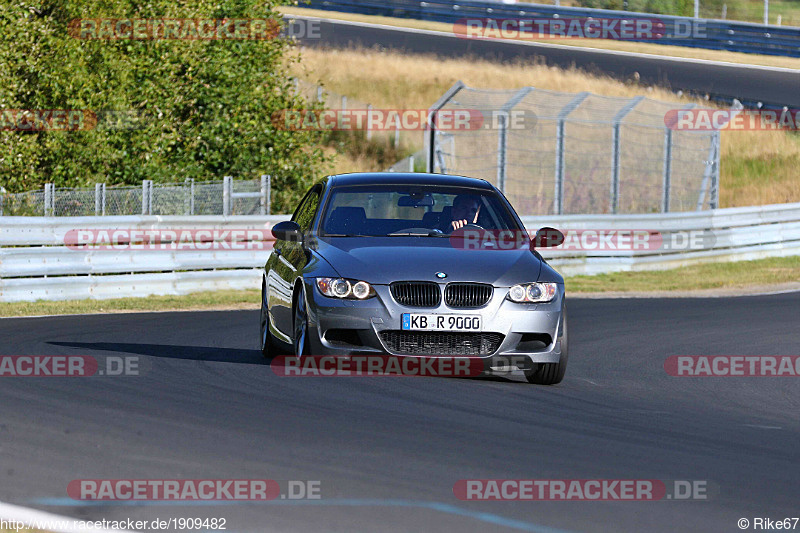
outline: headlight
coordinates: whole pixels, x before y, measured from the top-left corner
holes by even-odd
[[[317,278],[316,282],[318,289],[323,295],[334,298],[365,299],[375,296],[376,294],[373,288],[365,281],[352,280],[341,278]]]
[[[543,303],[551,301],[555,298],[557,291],[557,283],[531,283],[529,284],[519,284],[510,288],[508,295],[508,299],[514,302],[521,303]]]

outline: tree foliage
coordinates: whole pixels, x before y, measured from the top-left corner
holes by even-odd
[[[76,19],[280,19],[273,7],[289,0],[6,0],[0,7],[0,110],[90,110],[97,114],[97,125],[77,131],[0,131],[0,183],[10,192],[41,187],[47,181],[59,187],[85,186],[97,181],[109,184],[135,184],[146,178],[161,182],[218,179],[225,175],[249,178],[264,174],[273,175],[275,209],[286,209],[302,194],[326,161],[318,147],[320,133],[276,129],[269,118],[277,111],[309,105],[294,94],[286,68],[290,42],[284,39],[250,40],[171,40],[81,39],[69,32]]]

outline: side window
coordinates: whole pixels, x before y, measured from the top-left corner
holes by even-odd
[[[319,206],[320,200],[320,186],[316,186],[311,189],[295,212],[292,218],[300,227],[303,232],[310,230],[315,215]]]

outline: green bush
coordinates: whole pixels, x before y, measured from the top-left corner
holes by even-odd
[[[248,179],[264,173],[273,175],[273,206],[278,210],[288,209],[325,165],[318,132],[278,130],[269,119],[279,109],[305,107],[309,104],[295,95],[285,66],[290,42],[284,39],[252,40],[137,40],[79,39],[68,32],[71,20],[104,18],[281,19],[273,7],[294,2],[287,0],[193,0],[185,3],[172,0],[31,0],[27,2],[3,2],[0,9],[0,110],[31,109],[93,110],[102,120],[94,129],[75,131],[0,131],[0,183],[10,192],[39,188],[47,181],[59,187],[85,186],[97,181],[112,184],[138,184],[143,178],[161,182],[219,179],[225,174]],[[103,121],[108,110],[138,117],[120,128],[116,121]]]

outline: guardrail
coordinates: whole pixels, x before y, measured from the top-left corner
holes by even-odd
[[[794,57],[800,57],[800,27],[765,25],[753,23],[706,19],[621,11],[522,3],[514,4],[504,4],[497,2],[462,0],[457,2],[440,0],[310,0],[306,7],[325,10],[453,23],[462,19],[581,18],[639,20],[650,20],[657,19],[664,24],[665,36],[655,39],[639,39],[638,41],[660,44]]]
[[[288,215],[231,217],[209,216],[48,217],[0,217],[0,302],[20,301],[117,298],[183,294],[216,289],[256,289],[260,288],[261,270],[272,248],[271,227]],[[549,263],[566,276],[607,272],[665,269],[706,262],[745,260],[781,256],[800,255],[800,203],[795,203],[683,213],[632,215],[574,215],[523,217],[525,226],[534,230],[544,226],[556,227],[567,234],[568,239],[594,232],[592,242],[601,241],[597,233],[645,231],[654,241],[668,244],[659,246],[592,249],[589,245],[574,249],[566,247],[539,250]],[[141,243],[148,230],[162,236],[171,231],[175,236],[147,248]],[[82,241],[79,230],[92,237]],[[104,247],[100,244],[108,240],[117,244]]]

